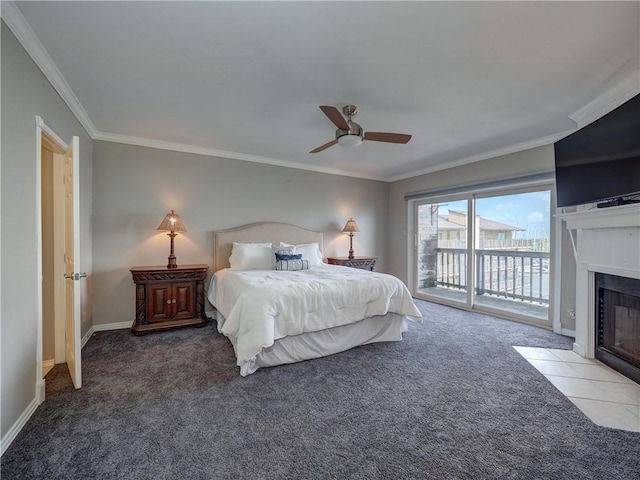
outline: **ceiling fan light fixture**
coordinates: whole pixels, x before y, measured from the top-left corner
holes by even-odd
[[[364,135],[363,136],[363,131],[360,125],[356,123],[349,120],[347,123],[349,127],[349,130],[336,129],[336,139],[339,145],[345,147],[351,148],[356,147],[362,144]]]
[[[347,133],[338,137],[337,140],[339,145],[345,147],[352,148],[361,145],[363,140],[361,136],[356,134],[351,134]]]
[[[347,105],[343,107],[344,117],[336,107],[323,105],[319,107],[331,122],[338,128],[335,134],[335,139],[310,151],[311,154],[321,152],[330,147],[337,144],[341,146],[351,148],[356,147],[362,144],[364,140],[370,141],[402,144],[406,144],[411,139],[411,135],[398,133],[382,132],[369,132],[365,134],[361,126],[352,121],[352,117],[356,115],[358,108],[354,105]],[[348,117],[345,120],[344,116]]]

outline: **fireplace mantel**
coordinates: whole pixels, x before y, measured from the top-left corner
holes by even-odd
[[[596,208],[557,215],[559,218],[565,221],[569,229],[617,228],[626,227],[640,227],[640,203],[612,207],[602,208]]]
[[[631,204],[622,206],[585,210],[557,215],[565,222],[568,229],[576,231],[577,247],[575,251],[576,257],[576,321],[574,351],[585,358],[594,358],[595,346],[595,286],[594,275],[598,272],[632,278],[640,278],[640,204]]]

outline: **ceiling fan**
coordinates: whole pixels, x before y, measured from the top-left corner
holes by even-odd
[[[310,153],[318,153],[336,144],[347,147],[357,147],[365,140],[392,143],[406,144],[411,139],[411,135],[405,134],[382,132],[364,132],[360,125],[352,121],[357,112],[357,107],[354,105],[345,105],[342,110],[347,119],[342,116],[337,108],[333,106],[321,106],[319,107],[325,114],[337,127],[335,139],[309,152]]]

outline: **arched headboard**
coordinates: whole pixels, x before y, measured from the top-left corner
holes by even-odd
[[[275,245],[283,242],[291,244],[318,243],[320,251],[323,252],[323,233],[309,230],[293,225],[282,223],[263,222],[250,224],[234,228],[214,232],[214,272],[230,266],[229,261],[232,250],[233,242],[244,243],[249,243],[270,242]]]

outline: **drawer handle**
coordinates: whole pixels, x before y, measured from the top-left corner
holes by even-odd
[[[167,304],[171,304],[171,300],[169,300],[171,299],[167,300]]]
[[[175,304],[176,303],[176,299],[173,299],[172,302],[173,303]]]

